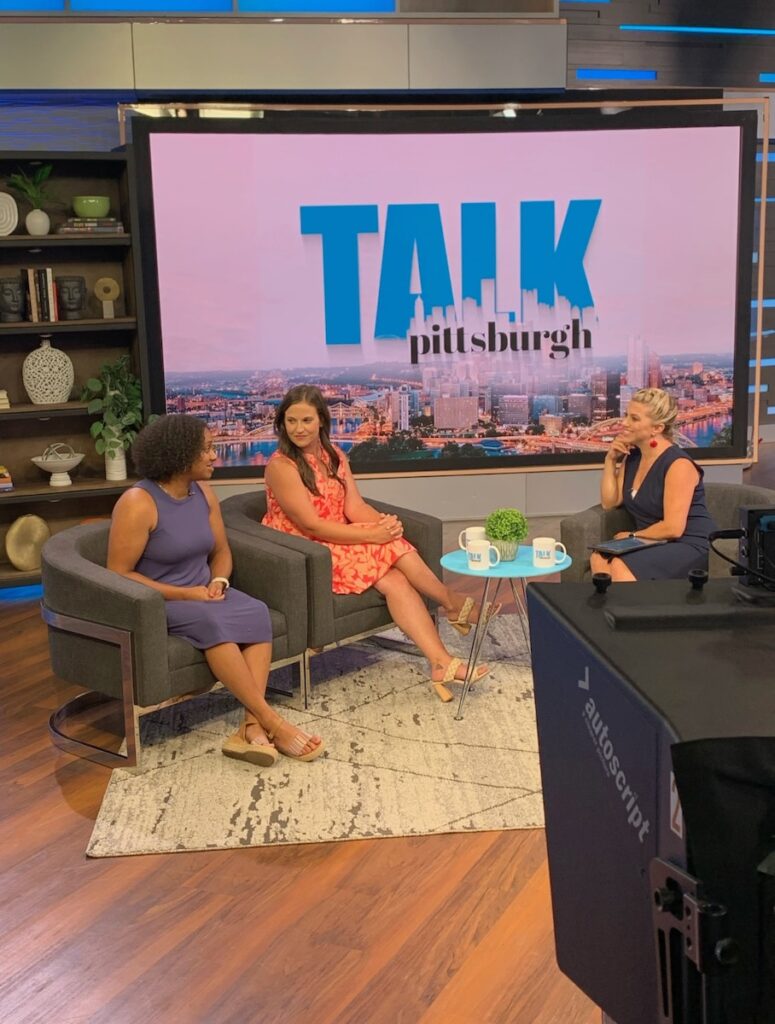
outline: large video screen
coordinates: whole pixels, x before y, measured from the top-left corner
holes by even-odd
[[[633,392],[644,386],[664,386],[679,402],[678,442],[700,458],[741,458],[745,451],[750,334],[755,114],[700,110],[502,119],[498,117],[305,120],[304,117],[251,122],[151,120],[134,125],[141,203],[155,411],[186,411],[205,418],[215,436],[222,476],[259,475],[276,446],[272,418],[287,388],[300,382],[320,385],[331,410],[333,441],[347,452],[357,473],[482,470],[601,462]]]

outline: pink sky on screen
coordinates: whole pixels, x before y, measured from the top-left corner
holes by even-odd
[[[519,310],[519,202],[529,200],[555,200],[559,230],[570,199],[602,199],[602,207],[583,263],[596,306],[584,312],[584,325],[594,329],[593,357],[626,353],[627,338],[637,334],[658,353],[730,353],[734,343],[739,171],[739,129],[734,126],[606,131],[435,135],[157,134],[151,138],[159,281],[166,372],[355,365],[383,360],[409,361],[407,341],[373,339],[385,213],[388,203],[440,203],[457,314],[460,309],[460,203],[496,202],[498,242],[497,308]],[[321,239],[300,234],[300,208],[303,204],[378,204],[380,234],[359,237],[362,345],[325,346]],[[542,306],[530,326],[550,329],[563,324],[571,313],[566,309]]]

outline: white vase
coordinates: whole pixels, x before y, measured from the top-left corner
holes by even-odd
[[[105,454],[105,460],[106,480],[111,481],[123,481],[127,479],[126,460],[125,451],[122,449],[114,455],[110,455],[107,451]]]
[[[27,233],[32,236],[44,236],[49,234],[50,228],[50,219],[47,213],[40,209],[33,209],[26,215],[25,222]]]
[[[40,346],[28,354],[23,362],[22,369],[23,383],[31,402],[35,404],[50,404],[69,401],[74,381],[74,373],[72,361],[66,353],[51,346],[49,336],[42,336]]]

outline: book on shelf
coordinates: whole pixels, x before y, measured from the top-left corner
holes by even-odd
[[[51,322],[51,312],[49,306],[47,286],[46,273],[45,268],[39,268],[35,270],[37,293],[40,308],[41,318],[43,322]]]
[[[47,266],[45,269],[47,295],[51,321],[55,322],[59,320],[58,311],[58,306],[56,290],[53,274],[53,268]]]
[[[13,489],[13,484],[10,472],[4,465],[0,465],[0,492],[9,491]]]
[[[35,270],[32,268],[24,268],[23,272],[26,289],[28,318],[31,322],[36,323],[40,322],[40,310],[36,287]]]
[[[70,217],[57,230],[57,234],[97,234],[101,233],[124,234],[124,224],[116,218],[111,217],[99,218],[86,218]]]

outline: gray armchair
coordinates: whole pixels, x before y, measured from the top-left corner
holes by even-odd
[[[572,567],[561,574],[562,582],[579,582],[590,578],[589,558],[590,554],[589,547],[613,536],[617,532],[633,529],[633,520],[623,507],[607,511],[599,504],[579,513],[565,518],[560,523],[560,537],[573,561]],[[739,526],[738,511],[741,506],[752,505],[775,505],[775,491],[743,484],[705,483],[705,489],[708,511],[719,529],[733,529]],[[730,565],[711,551],[709,559],[709,574],[713,577],[728,576]],[[737,541],[720,541],[717,545],[731,557],[736,557]]]
[[[42,553],[43,617],[48,626],[51,663],[54,673],[64,680],[86,686],[89,691],[71,700],[51,716],[50,729],[53,742],[62,749],[105,765],[131,767],[139,763],[141,754],[138,716],[214,688],[217,683],[200,651],[182,639],[167,634],[163,597],[156,591],[105,568],[110,523],[85,524],[57,533],[46,543]],[[236,588],[264,601],[269,607],[273,631],[272,668],[298,663],[303,691],[309,687],[303,676],[307,669],[306,569],[303,555],[241,534],[228,533],[235,567],[231,579]],[[71,717],[109,698],[121,700],[126,738],[126,756],[69,736],[64,729]]]
[[[303,554],[306,559],[308,604],[306,610],[308,634],[307,643],[310,654],[355,641],[390,628],[393,624],[384,598],[373,587],[358,595],[337,595],[332,592],[332,565],[330,551],[325,545],[263,526],[260,521],[266,512],[266,493],[257,488],[252,491],[227,498],[220,504],[224,520],[229,530]],[[432,569],[438,569],[442,552],[442,522],[434,517],[370,499],[370,504],[380,511],[397,515],[404,525],[404,537],[416,547],[423,558]]]

